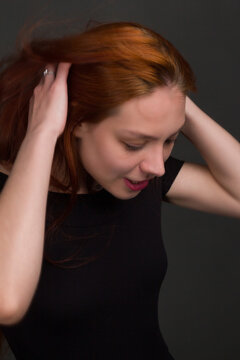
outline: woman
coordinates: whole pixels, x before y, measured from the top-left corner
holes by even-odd
[[[167,260],[161,237],[161,200],[185,207],[240,218],[240,167],[240,145],[234,138],[197,107],[186,95],[195,88],[194,76],[188,64],[173,46],[158,34],[139,24],[122,22],[99,25],[80,34],[52,40],[35,40],[26,43],[16,57],[10,60],[1,75],[0,154],[2,191],[0,198],[0,321],[4,333],[17,359],[172,359],[159,329],[157,314],[158,293],[166,271]],[[170,157],[175,141],[180,131],[195,145],[206,162],[206,166],[190,163]]]

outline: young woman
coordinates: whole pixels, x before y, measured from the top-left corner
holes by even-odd
[[[16,56],[8,61],[0,74],[0,161],[1,165],[0,224],[0,325],[17,359],[172,359],[159,329],[157,307],[159,290],[167,268],[167,260],[161,236],[161,201],[165,201],[189,208],[240,218],[240,144],[232,136],[196,106],[187,96],[188,91],[195,90],[194,76],[188,64],[174,47],[160,35],[136,23],[119,22],[99,25],[82,33],[57,39],[33,40],[25,43]],[[201,153],[207,165],[189,163],[170,157],[174,142],[181,131]]]

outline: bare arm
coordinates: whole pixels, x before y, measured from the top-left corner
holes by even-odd
[[[67,92],[66,79],[69,67],[64,63],[58,67],[56,79],[51,75],[47,75],[36,88],[30,104],[29,121],[27,134],[21,146],[10,175],[0,195],[0,324],[11,324],[20,320],[27,310],[34,294],[40,276],[42,259],[47,197],[52,163],[56,142],[59,134],[63,131],[66,119],[67,105]]]
[[[168,201],[178,205],[194,209],[218,214],[228,216],[240,218],[240,145],[237,140],[193,103],[188,97],[186,103],[186,121],[182,132],[193,144],[200,152],[207,165],[202,165],[186,162],[183,166],[172,186],[167,194]]]
[[[46,205],[51,166],[56,140],[47,134],[40,133],[25,138],[6,184],[0,196],[0,310],[0,323],[11,321],[21,316],[27,309],[34,293],[40,274],[43,249],[44,229]]]

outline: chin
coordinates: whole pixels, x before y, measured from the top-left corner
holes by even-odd
[[[103,181],[101,185],[107,192],[108,192],[113,196],[118,199],[123,200],[128,200],[133,198],[137,196],[141,191],[131,191],[130,189],[126,188],[125,184],[120,183],[118,182],[110,184],[104,184],[107,186],[104,186]]]

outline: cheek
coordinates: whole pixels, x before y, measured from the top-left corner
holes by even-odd
[[[111,148],[110,149],[101,153],[101,161],[105,169],[112,173],[117,175],[119,174],[123,174],[125,175],[132,167],[132,165],[129,157],[124,156],[123,158],[122,154],[118,151],[114,151],[114,150],[115,149]]]
[[[132,154],[127,152],[122,144],[115,138],[111,136],[106,135],[106,132],[100,133],[99,132],[83,137],[79,145],[79,151],[81,160],[86,170],[94,177],[100,180],[107,177],[116,178],[120,177],[125,176],[130,172],[137,166],[138,162],[137,158],[138,158],[137,154]]]
[[[125,156],[123,158],[123,151],[120,146],[116,142],[112,142],[107,139],[91,138],[85,139],[79,144],[79,152],[82,163],[86,170],[93,175],[103,176],[109,174],[116,175],[120,173],[125,173],[129,168],[129,158]]]
[[[99,158],[100,163],[110,170],[111,168],[113,172],[118,172],[125,171],[129,168],[131,160],[131,158],[126,152],[121,143],[120,143],[116,140],[117,139],[105,137],[107,138],[102,138],[100,142],[99,140],[97,141],[95,151],[96,149],[96,154]]]

